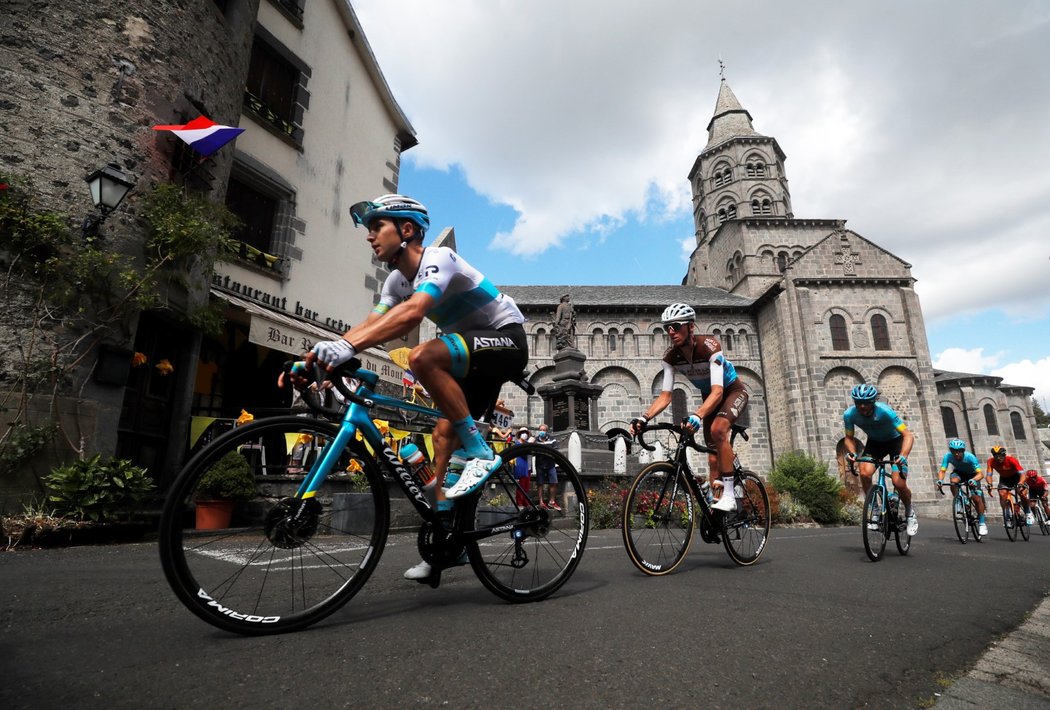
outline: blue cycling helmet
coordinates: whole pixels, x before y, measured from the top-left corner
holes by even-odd
[[[407,196],[396,194],[386,194],[369,201],[359,202],[350,207],[350,213],[355,223],[366,227],[377,218],[389,218],[395,220],[403,219],[413,222],[418,227],[421,239],[430,225],[427,209],[423,204]]]
[[[966,445],[965,442],[958,438],[951,438],[948,443],[948,448],[952,451],[962,451],[966,449]]]
[[[856,402],[861,403],[873,402],[877,399],[879,392],[875,386],[868,384],[860,384],[853,387],[850,393],[851,398]]]

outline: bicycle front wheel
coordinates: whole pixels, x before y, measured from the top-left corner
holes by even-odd
[[[581,560],[588,534],[590,520],[589,505],[581,478],[567,458],[551,446],[539,444],[523,444],[507,448],[498,455],[505,462],[487,481],[480,492],[457,504],[468,521],[462,529],[499,529],[499,533],[465,545],[474,572],[484,586],[501,598],[514,602],[538,601],[552,594],[568,581]],[[539,499],[539,491],[530,491],[514,477],[519,459],[524,459],[529,471],[535,473],[537,489],[542,478],[547,499]]]
[[[690,546],[695,522],[693,499],[684,474],[669,461],[661,461],[652,464],[641,471],[632,483],[625,500],[622,527],[623,540],[631,561],[643,573],[653,576],[665,575],[674,570],[684,558]]]
[[[1017,512],[1011,503],[1003,509],[1003,522],[1007,536],[1010,541],[1015,541],[1017,537]]]
[[[1043,535],[1050,535],[1050,525],[1040,503],[1034,503],[1036,521],[1037,519],[1038,526]]]
[[[887,540],[888,525],[888,519],[885,497],[885,489],[874,484],[866,493],[862,521],[863,537],[866,555],[874,562],[881,560]]]
[[[765,549],[770,527],[769,505],[768,496],[761,480],[757,475],[749,471],[744,471],[740,473],[741,488],[735,491],[737,507],[736,511],[723,515],[722,536],[726,550],[733,561],[742,566],[750,565],[757,561]]]
[[[969,527],[969,520],[971,515],[970,506],[973,504],[968,500],[964,501],[960,496],[955,496],[953,500],[953,520],[956,533],[959,540],[962,544],[968,543]]]
[[[296,492],[325,445],[333,440],[339,428],[330,422],[295,416],[264,419],[241,426],[215,440],[187,463],[168,493],[160,525],[159,549],[164,573],[180,601],[203,620],[225,630],[248,635],[271,634],[301,629],[335,612],[359,590],[376,567],[387,535],[390,508],[385,485],[375,462],[358,441],[348,445],[318,491],[302,498]],[[235,503],[228,528],[204,519],[216,480],[229,479],[241,476],[240,500]]]
[[[1025,541],[1029,541],[1030,537],[1030,527],[1027,522],[1026,514],[1020,511],[1019,506],[1018,508],[1019,517],[1016,518],[1021,535]]]

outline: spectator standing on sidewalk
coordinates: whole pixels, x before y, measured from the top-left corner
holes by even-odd
[[[537,457],[536,469],[537,486],[540,497],[540,507],[544,507],[559,511],[563,510],[558,502],[558,487],[557,468],[552,458],[546,457]],[[542,445],[554,446],[557,442],[550,436],[548,424],[541,424],[535,440]],[[545,484],[548,492],[544,494]]]

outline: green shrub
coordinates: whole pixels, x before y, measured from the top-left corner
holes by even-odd
[[[256,493],[256,481],[249,463],[243,455],[236,451],[230,451],[220,459],[201,477],[196,490],[197,499],[243,500],[253,498]]]
[[[821,523],[839,523],[841,516],[840,492],[843,486],[839,480],[828,475],[828,465],[801,451],[792,451],[784,454],[776,462],[769,478],[770,482],[774,488],[782,493],[787,493],[807,508],[815,521]]]
[[[807,522],[812,522],[813,518],[807,507],[798,501],[789,493],[785,492],[781,493],[774,489],[769,490],[771,506],[771,522],[778,524],[787,524]]]
[[[103,462],[99,454],[90,459],[76,461],[71,464],[55,468],[43,481],[48,489],[47,501],[53,507],[55,516],[102,522],[110,522],[129,517],[138,512],[154,491],[153,479],[147,474],[145,469],[134,466],[128,460],[114,459]]]

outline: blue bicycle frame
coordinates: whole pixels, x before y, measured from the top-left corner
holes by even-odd
[[[302,499],[314,497],[330,471],[334,470],[340,456],[359,431],[378,459],[380,453],[394,475],[399,485],[422,516],[428,520],[434,520],[436,516],[434,508],[404,463],[391,449],[371,417],[369,410],[376,405],[384,405],[437,418],[443,416],[439,410],[374,393],[374,389],[378,383],[378,374],[365,369],[360,369],[347,376],[359,379],[361,383],[357,390],[348,398],[349,406],[343,416],[337,436],[325,446],[297,491],[295,497]]]

